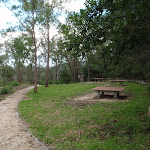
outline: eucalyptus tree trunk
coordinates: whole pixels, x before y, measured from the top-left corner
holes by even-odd
[[[19,60],[17,68],[19,69],[17,69],[18,71],[17,75],[18,77],[17,78],[18,82],[22,83],[23,78],[22,80],[22,74],[21,69],[20,60]]]
[[[55,63],[56,63],[55,67],[56,65],[55,76],[55,81],[57,81],[58,77],[58,65],[57,58]]]
[[[88,67],[88,81],[90,81],[90,62],[89,55],[89,51],[87,54]]]
[[[34,84],[34,93],[37,93],[37,49],[36,45],[35,38],[33,39],[34,41],[35,49],[34,53],[35,61],[34,62],[35,68],[34,72],[35,70],[34,74],[35,72],[34,76],[35,78],[34,81],[35,81]]]
[[[72,81],[74,81],[74,72],[72,68],[71,64],[67,55],[65,56],[66,58],[68,63],[68,67],[69,67],[71,73]]]
[[[74,84],[76,81],[77,83],[78,77],[77,64],[77,59],[75,55],[74,58],[74,81],[73,79]]]
[[[32,30],[31,35],[32,33],[32,38],[34,45],[34,60],[35,58],[34,62],[34,66],[35,64],[34,69],[34,93],[37,93],[37,46],[35,34],[35,20],[34,13],[32,14],[33,16],[33,21],[32,26]]]
[[[50,50],[50,45],[49,32],[49,23],[47,23],[47,28],[48,32],[47,37],[47,45],[48,43],[47,48],[48,46],[47,53],[47,63],[46,76],[45,83],[45,87],[48,87],[49,77],[49,64]]]

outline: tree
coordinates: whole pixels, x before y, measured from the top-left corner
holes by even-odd
[[[0,58],[0,77],[2,77],[2,85],[6,85],[7,83],[13,79],[13,73],[14,71],[12,67],[7,65],[8,58],[9,58],[7,54],[3,55],[1,55]]]
[[[35,32],[37,25],[38,11],[40,4],[43,4],[43,0],[38,1],[36,0],[19,0],[19,1],[21,5],[17,6],[12,6],[12,10],[19,21],[20,25],[20,29],[27,32],[31,35],[34,47],[34,66],[35,70],[34,68],[35,73],[34,78],[35,78],[34,85],[34,93],[37,93],[37,55],[38,45],[37,41],[38,41],[36,37],[36,30]]]
[[[69,16],[68,17],[66,23],[67,24],[61,24],[60,27],[60,31],[63,35],[64,36],[63,39],[62,43],[64,51],[63,51],[65,55],[68,65],[70,69],[71,75],[72,73],[72,78],[73,82],[77,82],[78,80],[78,63],[79,65],[78,57],[82,56],[81,55],[81,40],[82,40],[80,35],[75,25],[74,24],[73,20],[72,22],[72,17],[73,17],[71,13],[67,15]]]
[[[11,53],[15,61],[15,64],[17,68],[17,75],[18,73],[17,78],[17,79],[21,84],[23,80],[22,75],[23,70],[21,70],[21,67],[24,66],[24,63],[27,58],[28,58],[29,54],[29,48],[28,50],[25,44],[25,39],[24,37],[25,35],[22,36],[14,39],[11,47]]]
[[[58,3],[56,6],[56,1],[53,0],[50,5],[50,3],[45,3],[42,8],[40,14],[39,22],[42,26],[42,28],[43,26],[45,30],[46,28],[45,32],[47,32],[46,38],[44,40],[46,41],[41,45],[44,45],[44,47],[46,51],[47,56],[45,57],[46,59],[47,64],[46,73],[45,83],[45,87],[48,87],[49,75],[49,68],[50,52],[50,28],[53,23],[57,21],[56,20],[54,12],[54,8],[57,7]],[[47,46],[47,48],[45,48],[45,43]]]
[[[116,72],[120,72],[120,75],[125,77],[126,76],[130,77],[132,76],[137,78],[138,77],[144,78],[144,73],[146,76],[147,72],[147,66],[149,63],[148,57],[149,53],[149,38],[148,38],[150,34],[149,30],[149,26],[150,18],[148,14],[149,14],[149,9],[150,3],[144,0],[138,1],[139,0],[121,1],[115,1],[103,0],[99,1],[95,0],[88,0],[86,4],[86,9],[88,13],[89,11],[88,16],[89,16],[96,22],[97,22],[101,19],[102,21],[101,26],[105,34],[106,40],[110,41],[106,48],[103,49],[109,51],[110,59],[112,60],[112,64],[114,64]],[[140,69],[144,62],[147,64],[145,68],[141,69]],[[133,75],[133,72],[134,68],[137,68]],[[102,11],[103,15],[100,17]],[[130,74],[131,76],[128,75]]]

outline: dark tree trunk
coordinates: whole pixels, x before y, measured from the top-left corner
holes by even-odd
[[[90,63],[89,54],[87,53],[88,66],[88,81],[90,81]]]
[[[78,78],[77,65],[77,61],[75,55],[74,58],[74,83],[77,82]]]
[[[56,68],[55,77],[55,81],[57,81],[58,77],[58,67],[57,58],[56,60]]]
[[[18,77],[17,78],[19,79],[17,79],[19,83],[22,83],[23,80],[22,75],[20,64],[20,60],[19,60],[17,69],[18,67],[17,71],[18,69],[18,71],[17,75],[18,73]]]
[[[67,56],[66,57],[68,64],[69,68],[71,72],[72,81],[74,81],[74,74],[73,70],[71,66],[71,64]]]

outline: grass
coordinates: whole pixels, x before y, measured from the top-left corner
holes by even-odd
[[[126,92],[132,94],[132,98],[127,102],[103,103],[88,104],[83,106],[76,107],[68,104],[71,99],[67,100],[68,97],[73,97],[77,95],[82,95],[82,94],[91,92],[91,88],[95,87],[99,84],[79,84],[57,85],[51,85],[47,88],[42,86],[38,88],[38,93],[33,95],[33,90],[28,93],[28,96],[33,99],[20,102],[18,107],[21,116],[26,122],[31,131],[38,139],[42,141],[46,144],[48,148],[52,149],[51,145],[52,146],[59,150],[111,150],[131,150],[129,149],[141,150],[150,149],[150,129],[149,125],[150,121],[147,115],[148,107],[150,104],[150,93],[147,92],[145,86],[135,83],[126,83],[130,86],[126,86]]]
[[[16,83],[15,82],[13,83],[14,85],[4,87],[0,87],[0,101],[2,101],[9,95],[13,93],[18,91],[19,90],[20,90],[29,86],[28,84],[15,85]]]

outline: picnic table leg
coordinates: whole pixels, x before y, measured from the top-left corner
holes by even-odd
[[[114,92],[114,98],[118,99],[116,98],[119,96],[119,92]]]
[[[100,98],[100,91],[98,91],[98,98]]]
[[[120,85],[123,85],[121,81]]]
[[[102,96],[104,96],[104,91],[102,91]]]

